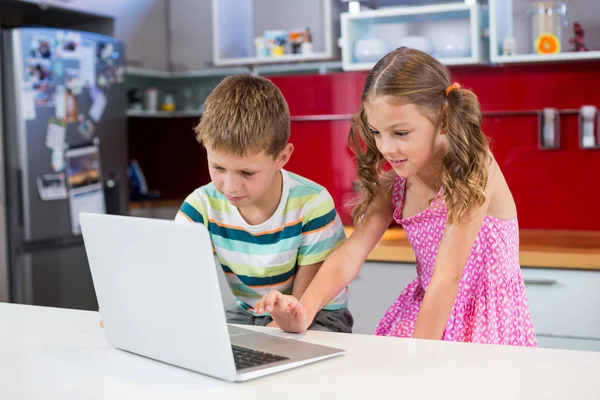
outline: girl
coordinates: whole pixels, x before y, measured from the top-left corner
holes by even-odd
[[[269,293],[255,307],[259,312],[268,311],[281,329],[294,332],[305,331],[315,314],[356,277],[367,256],[379,241],[393,219],[402,225],[416,256],[417,278],[404,290],[379,322],[374,334],[380,335],[526,346],[537,345],[519,262],[519,231],[514,200],[498,165],[490,152],[486,136],[481,131],[481,110],[477,97],[470,91],[452,83],[447,69],[435,59],[422,52],[402,47],[391,52],[378,62],[366,79],[361,106],[349,135],[349,142],[356,156],[359,178],[363,188],[360,200],[354,210],[355,229],[349,239],[327,259],[300,300],[274,292]],[[391,165],[391,171],[383,172],[384,163]]]

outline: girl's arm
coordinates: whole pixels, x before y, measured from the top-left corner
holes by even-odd
[[[363,219],[356,225],[354,230],[346,242],[330,255],[323,263],[315,277],[305,291],[299,301],[291,296],[285,296],[273,290],[257,303],[254,308],[258,313],[269,312],[277,324],[282,330],[294,332],[302,332],[309,327],[317,313],[356,277],[366,258],[379,241],[392,221],[393,212],[390,202],[390,195],[382,188]]]
[[[300,302],[306,309],[309,321],[313,320],[316,314],[357,276],[364,262],[370,253],[380,240],[392,221],[393,212],[388,194],[382,189],[376,198],[365,217],[359,222],[346,242],[326,259],[313,280],[302,296]]]
[[[493,194],[490,189],[492,187],[491,183],[495,175],[492,171],[496,162],[492,162],[488,182],[486,186],[486,199],[483,205],[469,214],[461,224],[447,224],[438,249],[432,278],[427,289],[419,311],[414,332],[412,338],[433,339],[441,339],[446,326],[456,298],[460,281],[471,250],[486,214]]]

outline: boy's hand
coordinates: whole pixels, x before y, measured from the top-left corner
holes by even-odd
[[[266,295],[255,305],[254,309],[256,313],[261,314],[265,312],[269,312],[275,324],[282,330],[286,332],[299,333],[306,331],[310,324],[306,310],[302,305],[295,297],[283,294],[273,290]]]

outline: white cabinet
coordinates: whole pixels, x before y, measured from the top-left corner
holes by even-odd
[[[540,346],[558,347],[562,345],[579,347],[587,349],[598,349],[600,340],[600,271],[559,270],[535,268],[523,268],[522,270],[536,334],[540,337]]]
[[[213,27],[212,22],[212,0],[177,0],[170,2],[168,27],[170,39],[169,55],[172,71],[187,71],[207,68],[212,66],[213,53],[212,34]]]
[[[398,297],[402,291],[416,276],[416,269],[415,264],[376,262],[365,262],[357,277],[349,286],[349,309],[354,318],[354,324],[353,333],[364,334],[371,334],[387,309]]]
[[[594,29],[598,24],[598,0],[570,0],[562,1],[566,6],[566,23],[561,30],[561,52],[549,54],[536,54],[534,50],[533,19],[530,13],[532,2],[509,0],[489,0],[490,24],[490,62],[495,63],[520,63],[539,62],[596,59],[600,59],[600,51],[575,52],[570,41],[574,36],[573,31],[573,22],[578,21],[584,29]],[[503,55],[504,40],[513,37],[516,49],[516,55]],[[600,44],[600,35],[594,34],[585,36],[586,46],[591,49],[597,49]]]
[[[115,37],[125,42],[126,66],[139,68],[166,71],[168,67],[167,56],[167,36],[166,32],[167,0],[129,0],[125,1],[111,1],[115,15]]]
[[[487,8],[472,2],[456,2],[447,4],[401,7],[393,7],[362,11],[358,13],[342,13],[341,18],[341,33],[342,61],[344,70],[369,70],[383,56],[393,49],[404,46],[421,50],[434,56],[446,65],[461,65],[483,63],[487,57],[487,40],[482,36],[489,23]]]
[[[552,270],[553,269],[523,268],[522,271],[525,283],[535,329],[538,334],[568,337],[588,338],[600,340],[600,271]]]
[[[112,17],[115,15],[114,9],[115,11],[114,1],[108,0],[20,0],[30,3],[39,4],[42,8],[51,7],[74,11]]]
[[[572,338],[553,337],[549,337],[538,335],[538,347],[545,348],[564,349],[573,350],[596,351],[600,351],[600,340],[592,340]]]
[[[334,41],[333,35],[335,22],[334,0],[212,0],[213,28],[213,61],[216,66],[248,65],[300,61],[315,61],[335,58],[333,47]],[[311,28],[313,43],[313,51],[309,54],[292,54],[288,51],[283,55],[257,57],[254,48],[254,38],[262,36],[265,30],[287,30],[302,29],[306,27]]]

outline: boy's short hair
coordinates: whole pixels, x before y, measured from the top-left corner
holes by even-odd
[[[288,106],[280,90],[268,79],[247,74],[228,76],[212,91],[205,101],[203,114],[195,130],[197,140],[206,147],[231,154],[241,156],[252,154],[257,154],[264,151],[269,155],[276,156],[281,152],[288,142],[290,134],[290,118]]]

